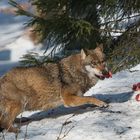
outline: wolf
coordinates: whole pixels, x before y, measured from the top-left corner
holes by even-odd
[[[90,88],[96,84],[99,79],[103,80],[103,79],[111,77],[111,74],[108,69],[106,64],[105,57],[103,50],[103,45],[99,44],[94,50],[84,50],[82,49],[79,53],[71,55],[63,59],[56,63],[51,63],[45,64],[41,66],[27,67],[18,67],[14,68],[4,75],[0,80],[0,125],[1,129],[5,129],[10,132],[14,132],[16,133],[20,130],[12,125],[17,115],[24,111],[29,110],[27,111],[34,110],[46,110],[57,107],[63,104],[64,106],[68,107],[72,107],[79,106],[85,104],[92,104],[101,107],[107,107],[108,104],[96,98],[83,96],[86,91]]]

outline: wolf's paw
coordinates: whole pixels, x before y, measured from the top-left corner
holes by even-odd
[[[110,107],[109,106],[109,104],[108,104],[104,102],[102,104],[101,103],[99,107],[104,108]]]
[[[18,128],[13,127],[12,131],[11,132],[17,133],[17,134],[21,132],[22,131]]]

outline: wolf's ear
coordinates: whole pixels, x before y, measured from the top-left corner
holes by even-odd
[[[102,44],[96,43],[97,46],[95,50],[103,52],[104,48],[103,50],[103,44],[101,43]]]
[[[86,50],[82,49],[81,50],[81,57],[83,61],[86,57],[87,55],[87,54]]]

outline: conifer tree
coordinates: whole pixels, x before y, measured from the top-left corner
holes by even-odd
[[[105,51],[109,62],[115,71],[119,69],[123,69],[134,65],[139,62],[140,58],[139,57],[139,42],[138,37],[139,39],[140,17],[140,1],[136,0],[45,0],[30,0],[30,2],[34,8],[36,12],[30,11],[26,11],[16,2],[11,0],[10,4],[17,8],[17,14],[22,15],[30,16],[30,20],[28,22],[28,26],[31,26],[38,35],[38,40],[42,42],[43,41],[47,41],[48,47],[55,46],[53,47],[61,46],[65,50],[74,49],[89,48],[87,49],[95,48],[97,42],[100,43],[100,42],[104,43],[105,47]],[[121,66],[120,64],[120,60],[122,60]]]

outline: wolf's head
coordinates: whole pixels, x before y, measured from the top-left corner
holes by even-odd
[[[107,65],[105,60],[105,56],[103,52],[103,45],[101,44],[99,45],[98,45],[96,49],[92,50],[81,50],[81,55],[83,68],[87,74],[88,74],[89,78],[97,77],[97,78],[102,80],[106,78],[112,77],[112,75],[110,71],[108,70]]]

